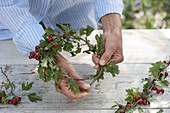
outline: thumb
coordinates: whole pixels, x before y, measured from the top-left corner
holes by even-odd
[[[110,48],[107,48],[101,57],[99,61],[99,63],[102,67],[103,66],[108,62],[109,62],[114,52],[114,48],[113,50],[110,46]]]

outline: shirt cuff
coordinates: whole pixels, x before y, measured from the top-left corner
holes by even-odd
[[[25,55],[29,56],[30,52],[35,51],[35,46],[39,45],[41,39],[43,39],[43,37],[42,37],[45,32],[41,25],[37,24],[34,24],[26,26],[19,31],[18,32],[13,38],[13,42],[14,42],[18,50],[19,51]]]
[[[103,16],[110,13],[117,13],[121,15],[122,15],[123,7],[124,9],[123,1],[121,0],[93,0],[95,1],[94,4],[95,9],[96,19],[97,22],[102,22],[100,20],[102,16]]]

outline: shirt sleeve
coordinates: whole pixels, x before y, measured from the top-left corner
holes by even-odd
[[[18,50],[24,54],[28,56],[31,51],[34,51],[35,46],[38,45],[39,45],[40,40],[44,37],[41,36],[44,34],[44,30],[42,26],[39,23],[31,14],[29,11],[29,1],[27,0],[1,0],[0,3],[0,22],[8,29],[14,34],[13,40]]]
[[[96,21],[99,22],[100,22],[101,17],[107,14],[112,13],[117,13],[121,15],[122,15],[123,7],[124,7],[123,2],[122,0],[93,0],[94,4],[95,11]]]

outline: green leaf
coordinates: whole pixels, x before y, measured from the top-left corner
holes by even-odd
[[[65,24],[67,23],[64,24],[56,23],[56,26],[60,29],[64,31],[67,31],[71,29],[71,24]]]
[[[10,85],[8,81],[7,83],[4,84],[6,90],[8,90]]]
[[[66,42],[66,43],[63,49],[66,51],[68,51],[68,52],[72,50],[73,46],[74,47],[72,43]]]
[[[118,102],[116,102],[114,103],[116,104],[111,107],[112,108],[116,107],[120,105]]]
[[[23,81],[22,86],[22,90],[23,90],[27,91],[31,89],[33,84],[34,84],[34,82],[28,83],[29,82],[25,83]]]
[[[86,34],[86,29],[84,28],[80,28],[79,32],[81,36]]]
[[[51,69],[49,68],[47,68],[46,71],[46,81],[50,81],[52,77],[53,73]]]
[[[119,67],[115,64],[116,63],[112,60],[108,62],[104,67],[105,72],[110,72],[111,73],[113,77],[117,75],[115,74],[119,74]]]
[[[133,113],[133,111],[132,107],[128,107],[128,109],[127,107],[125,113]]]
[[[152,79],[153,78],[149,77],[141,80],[143,81],[141,82],[146,82],[143,86],[144,89],[149,89],[152,85]]]
[[[164,86],[168,86],[169,85],[169,81],[167,80],[165,80],[160,83]]]
[[[44,40],[40,40],[40,47],[44,48],[45,47],[48,45],[48,42]]]
[[[49,26],[46,30],[45,28],[45,32],[49,35],[53,35],[55,31],[51,28]]]
[[[40,64],[42,68],[43,67],[47,67],[48,60],[46,59],[48,58],[43,58],[45,59],[42,59]]]
[[[81,52],[81,48],[79,47],[75,48],[78,49],[74,52],[77,54]]]
[[[40,66],[38,68],[39,78],[43,80],[44,78],[44,69],[46,69]]]
[[[42,100],[42,98],[35,93],[30,93],[32,94],[28,94],[28,97],[31,102],[43,101]]]
[[[92,32],[94,30],[91,26],[87,25],[86,29],[87,33],[86,31],[86,36],[89,36]]]
[[[138,107],[138,112],[140,113],[144,113],[143,109],[140,107]]]
[[[152,75],[156,78],[160,77],[159,76],[158,73],[160,70],[161,69],[165,68],[166,64],[164,62],[160,61],[158,62],[150,64],[153,66],[149,68],[149,71],[151,74]]]
[[[80,91],[79,87],[75,82],[73,79],[68,79],[68,88],[69,90],[73,90],[74,94],[76,94],[80,93]]]
[[[2,97],[2,103],[6,103],[7,100],[6,97]]]
[[[97,54],[101,56],[103,54],[104,50],[104,42],[102,38],[102,35],[98,36],[100,35],[96,35],[95,38],[97,42],[96,49]]]
[[[125,101],[126,99],[126,101],[131,103],[134,102],[134,97],[138,97],[143,93],[139,91],[139,88],[128,88],[130,89],[126,89],[127,94],[126,95]]]
[[[165,111],[161,108],[157,113],[163,113]]]

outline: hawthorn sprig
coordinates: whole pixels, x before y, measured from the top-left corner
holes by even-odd
[[[4,72],[1,66],[0,68],[1,72],[5,77],[6,78],[6,82],[1,82],[1,83],[0,87],[1,85],[0,92],[0,103],[5,104],[5,103],[10,104],[16,105],[17,104],[21,101],[21,97],[20,97],[15,94],[14,94],[13,90],[14,92],[15,87],[14,83],[10,81],[10,80],[6,74],[5,71]]]
[[[82,28],[75,30],[73,30],[70,24],[62,24],[56,23],[56,25],[60,30],[61,31],[56,31],[51,28],[48,28],[44,31],[46,32],[43,36],[44,39],[40,41],[40,45],[39,45],[35,47],[35,51],[30,53],[29,58],[31,59],[33,58],[39,61],[38,68],[39,76],[44,82],[48,82],[53,78],[56,83],[56,84],[63,78],[67,78],[68,82],[69,89],[73,90],[75,94],[80,92],[79,87],[76,85],[75,80],[86,80],[84,79],[76,79],[69,77],[67,73],[62,71],[62,70],[56,61],[58,54],[63,51],[69,52],[72,56],[76,56],[78,54],[82,52],[87,54],[96,53],[98,56],[100,58],[104,52],[104,42],[102,39],[102,35],[98,35],[98,33],[95,37],[96,41],[96,44],[91,44],[89,38],[90,35],[94,29],[92,27],[88,26],[86,28]],[[97,69],[96,74],[88,78],[93,78],[90,84],[91,86],[96,80],[99,81],[100,79],[104,79],[104,73],[107,72],[111,73],[113,77],[120,72],[119,71],[118,66],[115,64],[113,60],[110,60],[105,66],[101,66]],[[83,45],[89,48],[86,50],[82,50]]]
[[[162,94],[166,91],[162,88],[169,85],[169,83],[166,79],[168,76],[168,71],[170,63],[170,61],[160,61],[158,62],[150,64],[152,65],[149,69],[149,73],[150,73],[149,77],[142,79],[142,82],[144,82],[143,86],[143,90],[141,91],[139,91],[139,88],[131,88],[126,90],[127,94],[125,100],[128,103],[125,105],[123,105],[116,102],[116,105],[112,106],[114,107],[118,106],[118,108],[115,113],[133,113],[135,108],[140,105],[148,105],[152,102],[153,98],[153,93],[160,94]],[[144,113],[143,109],[140,107],[138,107],[138,109],[139,113]],[[163,111],[161,108],[159,112],[156,113],[162,113]]]
[[[0,70],[3,75],[6,79],[6,81],[1,82],[0,87],[0,104],[9,104],[16,105],[20,103],[22,99],[22,98],[14,93],[15,87],[16,87],[14,82],[11,82],[11,81],[7,75],[6,72],[8,71],[9,67],[10,66],[5,66],[5,72],[1,66],[0,69]],[[43,99],[39,96],[35,94],[37,93],[31,93],[27,95],[29,100],[32,102],[35,102],[40,101]],[[28,83],[23,82],[22,85],[22,91],[27,91],[31,89],[34,82],[29,83],[27,82]]]

